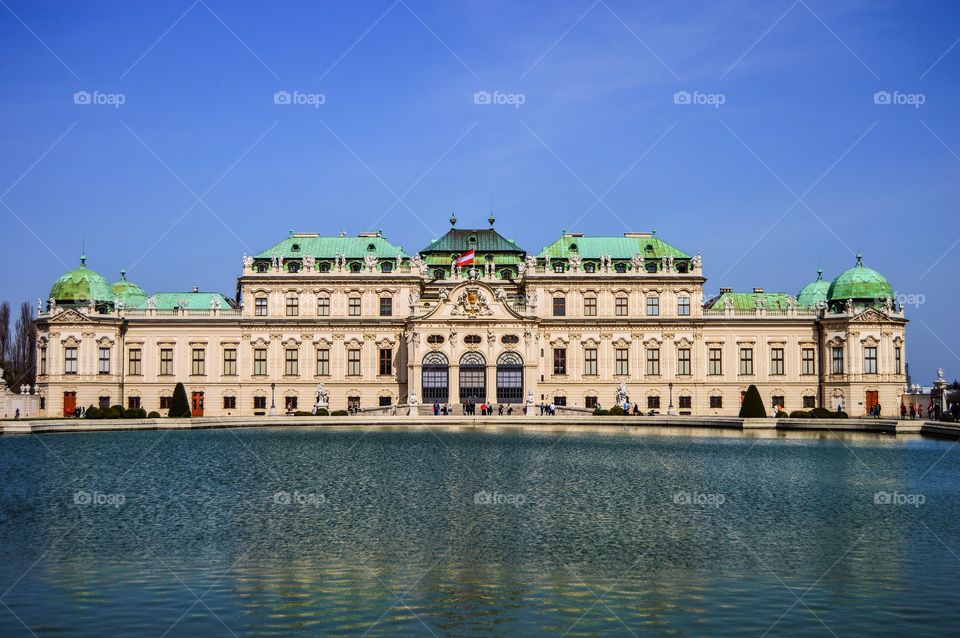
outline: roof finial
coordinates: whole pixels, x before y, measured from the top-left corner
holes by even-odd
[[[126,276],[126,271],[125,269],[121,269],[120,272],[121,280],[124,281],[126,280],[125,274]]]
[[[817,274],[818,274],[817,281],[822,281],[822,277],[823,271],[822,267],[819,267],[818,265]]]
[[[455,213],[451,213],[449,220],[451,224],[451,226],[455,226],[457,219]]]
[[[495,218],[492,212],[492,210],[488,218],[488,221],[491,227],[493,227],[495,222]]]
[[[859,251],[858,251],[856,256],[857,262],[857,266],[862,266],[862,260],[863,256],[861,252]]]
[[[82,267],[85,267],[86,255],[82,253],[80,256],[80,262]]]

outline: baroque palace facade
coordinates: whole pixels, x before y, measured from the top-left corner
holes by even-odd
[[[797,294],[721,289],[720,294],[704,301],[702,262],[649,233],[626,233],[621,237],[598,237],[566,232],[536,255],[496,232],[491,215],[489,228],[461,230],[451,216],[451,230],[415,255],[408,255],[377,232],[354,237],[296,233],[257,255],[244,257],[235,300],[217,292],[169,292],[150,295],[123,277],[113,284],[82,264],[57,280],[37,318],[39,377],[43,416],[60,416],[86,406],[122,405],[166,412],[176,382],[184,382],[195,415],[259,415],[312,409],[322,382],[332,410],[441,402],[546,403],[578,408],[611,407],[620,387],[645,412],[736,416],[745,388],[756,383],[768,406],[778,404],[789,410],[821,406],[863,416],[877,402],[888,415],[898,411],[905,382],[905,319],[885,278],[860,262],[831,281],[819,277]]]

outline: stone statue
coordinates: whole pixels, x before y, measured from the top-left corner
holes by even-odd
[[[494,294],[495,300],[502,302],[507,299],[507,294],[505,289],[501,285],[494,290]]]
[[[525,274],[526,266],[525,262],[521,260],[517,265],[518,271],[518,275],[522,277]]]
[[[243,265],[244,269],[251,269],[254,264],[254,258],[244,253],[243,258]]]
[[[306,271],[313,271],[315,266],[316,260],[315,256],[308,255],[303,258],[303,269]]]
[[[439,297],[441,301],[445,301],[448,300],[449,296],[449,290],[445,288],[441,288],[438,293]]]
[[[364,259],[368,272],[373,272],[376,267],[378,262],[378,258],[374,255],[366,255]]]
[[[937,371],[937,381],[940,382],[944,382],[945,380],[943,374],[944,376],[944,371],[942,368],[938,368]]]
[[[616,405],[621,406],[629,400],[626,383],[622,381],[617,385],[616,400]]]
[[[724,304],[725,310],[727,310],[732,311],[734,307],[734,303],[732,299],[733,298],[728,297],[724,300]]]
[[[408,401],[408,405],[412,407],[419,406],[419,399],[417,393],[413,391],[409,393]]]
[[[582,260],[580,256],[575,254],[569,257],[569,261],[570,267],[573,272],[577,272],[579,271]]]
[[[536,268],[537,264],[537,260],[536,256],[530,255],[526,257],[526,267],[528,271],[534,272]]]
[[[544,259],[545,267],[548,271],[551,269],[551,258],[549,254],[547,254]]]
[[[395,258],[395,270],[399,271],[400,268],[402,264],[402,255],[398,253]]]
[[[694,269],[698,269],[702,267],[702,256],[698,253],[692,258],[691,262]]]
[[[408,296],[408,303],[411,308],[416,308],[419,304],[420,300],[420,296],[418,292],[411,291]]]
[[[661,257],[661,271],[667,271],[668,266],[667,263],[667,258],[668,257],[665,256]]]
[[[48,299],[48,311],[50,314],[54,314],[56,310],[57,307],[56,300],[51,297],[51,298]]]
[[[673,272],[674,268],[674,258],[672,255],[668,255],[670,256],[667,256],[667,268],[668,272]]]
[[[758,296],[755,300],[755,305],[758,310],[763,310],[765,307],[765,305],[763,297]]]
[[[535,291],[532,296],[528,296],[526,299],[526,306],[531,308],[536,309],[538,302],[538,295]]]
[[[468,272],[468,279],[471,281],[476,281],[479,277],[479,273],[477,269],[472,267],[471,267]]]
[[[217,299],[215,295],[210,295],[209,300],[209,309],[212,311],[216,309],[217,303]]]
[[[151,309],[151,310],[156,308],[156,298],[155,296],[151,296],[146,299],[145,306],[146,309]]]
[[[533,390],[529,390],[526,399],[526,405],[531,406],[533,406],[535,402]]]
[[[325,388],[322,382],[317,385],[317,401],[315,407],[319,409],[322,408],[327,408],[329,405],[329,393]]]
[[[885,300],[885,309],[887,313],[888,314],[892,314],[894,312],[894,308],[893,301],[891,298],[887,297]]]
[[[845,307],[847,313],[852,313],[853,311],[853,301],[850,297],[846,302]]]
[[[631,258],[632,265],[634,271],[640,273],[643,269],[643,259],[639,253],[635,253]]]
[[[788,309],[791,311],[795,311],[797,306],[797,300],[794,296],[789,296],[787,300]]]

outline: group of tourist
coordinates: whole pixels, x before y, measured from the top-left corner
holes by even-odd
[[[513,405],[505,406],[502,404],[496,406],[492,404],[488,404],[484,401],[478,405],[475,401],[469,400],[464,400],[461,406],[463,415],[476,416],[478,412],[482,416],[491,416],[495,414],[502,416],[503,414],[512,415],[514,411]],[[433,405],[433,413],[435,416],[440,415],[448,415],[453,414],[453,408],[451,404],[435,401]]]
[[[908,414],[911,420],[919,418],[924,419],[940,420],[941,412],[939,405],[935,404],[929,404],[925,406],[920,404],[911,403],[908,408],[905,404],[901,404],[900,409],[900,415],[901,419],[906,419]]]

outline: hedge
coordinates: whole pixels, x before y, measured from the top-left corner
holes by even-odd
[[[157,418],[161,418],[161,416],[159,412],[155,411],[151,411],[147,414],[147,418],[152,418],[150,419]]]
[[[747,391],[740,409],[739,418],[766,418],[766,412],[763,401],[760,395],[759,391],[755,385],[751,384]]]
[[[348,416],[348,412],[345,410],[337,410],[330,413],[330,416]]]
[[[170,406],[168,416],[172,418],[191,418],[191,411],[185,388],[182,382],[178,382],[175,387]]]

